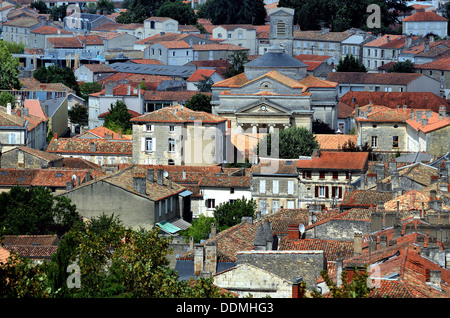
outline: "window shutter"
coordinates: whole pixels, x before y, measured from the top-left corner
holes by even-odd
[[[342,198],[342,187],[338,187],[338,197],[341,198]]]
[[[156,138],[152,138],[152,149],[150,150],[155,151],[156,149]]]
[[[303,179],[307,178],[306,177],[306,173],[304,170],[302,174],[303,175]]]
[[[141,137],[141,151],[145,152],[146,148],[145,150],[146,144],[145,146],[146,141],[145,137]]]
[[[294,190],[294,182],[292,181],[288,181],[288,194],[293,194]]]
[[[143,132],[147,131],[146,130],[146,124],[143,124]]]
[[[260,193],[265,193],[265,180],[260,180]]]
[[[325,197],[328,198],[329,196],[329,187],[327,186],[325,186]]]
[[[336,195],[336,187],[333,186],[332,189],[332,197],[333,199]]]
[[[273,180],[273,192],[274,194],[278,194],[278,180]]]
[[[319,195],[319,186],[315,186],[315,197],[318,197]]]

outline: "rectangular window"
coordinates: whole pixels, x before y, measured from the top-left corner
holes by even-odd
[[[259,192],[261,193],[265,193],[266,189],[265,191],[265,187],[266,183],[265,185],[265,180],[260,180],[260,187],[259,191],[260,190]]]
[[[373,148],[377,148],[378,146],[378,136],[372,136],[371,139],[371,147]]]
[[[398,148],[399,146],[399,136],[393,136],[393,142],[392,147],[394,148]]]
[[[206,201],[206,205],[207,209],[214,209],[215,207],[215,199],[207,199]]]
[[[325,186],[319,186],[319,191],[318,196],[321,197],[325,197]]]
[[[278,211],[279,207],[279,201],[277,200],[273,200],[272,203],[272,212],[274,212]]]
[[[158,202],[159,216],[160,218],[161,216],[162,206],[162,202],[160,202],[162,201]]]
[[[290,180],[288,182],[288,194],[294,194],[294,181]]]
[[[295,204],[293,200],[288,200],[287,203],[287,208],[289,209],[293,209],[295,208]]]
[[[154,147],[153,138],[145,138],[145,151],[148,152],[154,151]]]
[[[334,179],[338,179],[339,175],[339,173],[337,172],[333,172],[333,174],[332,178]]]
[[[175,152],[175,139],[173,138],[169,138],[168,141],[168,151],[171,152]]]
[[[279,186],[278,180],[273,180],[273,194],[278,194],[278,184]]]
[[[143,125],[143,130],[149,132],[153,132],[154,126],[155,125],[150,124],[147,124]]]
[[[326,173],[322,171],[320,172],[319,173],[319,179],[325,179],[325,175]]]
[[[259,208],[262,214],[266,214],[267,213],[267,209],[266,200],[261,200],[260,198],[259,203]]]
[[[171,125],[170,127],[169,125],[169,132],[174,132],[175,131],[175,127]]]

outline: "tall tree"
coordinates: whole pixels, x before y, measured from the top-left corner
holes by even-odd
[[[310,156],[313,152],[314,149],[318,148],[318,144],[312,132],[303,127],[292,127],[281,130],[277,133],[269,133],[258,143],[256,151],[259,155],[276,156],[277,154],[273,154],[271,150],[278,149],[278,157],[282,159],[292,159],[297,158],[300,156]]]
[[[227,69],[225,75],[226,78],[229,78],[239,74],[243,73],[245,69],[245,65],[248,61],[248,57],[247,52],[243,51],[235,51],[229,57],[230,61],[230,65]]]
[[[47,67],[43,66],[36,69],[33,73],[33,77],[39,81],[43,83],[61,83],[65,85],[71,89],[75,91],[76,95],[80,96],[80,88],[77,81],[74,73],[72,69],[68,68],[61,68],[55,65],[51,65]]]
[[[15,89],[21,89],[22,85],[18,76],[19,76],[20,71],[19,69],[20,63],[18,58],[14,58],[8,47],[4,41],[0,41],[0,89],[6,90]]]
[[[211,113],[211,96],[201,93],[197,93],[190,98],[186,104],[186,107],[192,110],[197,111],[202,111],[206,112]]]
[[[132,126],[131,121],[130,123],[131,116],[125,103],[118,99],[115,103],[112,103],[109,109],[109,113],[105,116],[104,121],[104,126],[112,130],[117,131],[121,130],[125,134],[130,133]]]
[[[387,69],[390,74],[391,72],[398,73],[415,73],[415,69],[414,64],[409,60],[405,60],[407,61],[400,61],[393,64],[391,68]]]
[[[5,227],[5,234],[16,235],[27,234],[32,235],[55,234],[61,235],[67,231],[75,224],[82,219],[76,210],[76,208],[67,197],[57,197],[52,194],[50,190],[42,187],[37,187],[28,189],[18,186],[13,186],[9,192],[4,192],[0,194],[0,227]]]
[[[265,24],[266,12],[263,0],[207,0],[200,9],[201,15],[211,20],[210,21],[215,25],[226,24],[246,24],[261,25]]]
[[[143,21],[150,17],[155,16],[157,11],[161,5],[165,0],[131,0],[126,11],[121,13],[116,19],[116,23],[123,23],[127,24],[134,23],[143,23]]]
[[[360,62],[359,63],[358,59],[351,54],[347,54],[342,60],[342,58],[340,59],[338,64],[335,68],[337,72],[367,72],[367,70],[364,65]]]
[[[184,3],[180,0],[166,0],[159,8],[156,12],[156,16],[161,17],[169,17],[177,21],[181,25],[195,25],[197,22],[197,18],[195,13],[190,4]]]
[[[225,202],[215,207],[214,214],[214,218],[217,222],[219,231],[222,231],[237,224],[241,222],[242,217],[249,216],[254,217],[257,209],[256,203],[253,199],[247,200],[244,196],[242,198],[232,202]]]
[[[79,103],[77,103],[69,110],[68,111],[68,115],[71,123],[81,125],[79,126],[84,126],[88,124],[88,107],[85,106]]]

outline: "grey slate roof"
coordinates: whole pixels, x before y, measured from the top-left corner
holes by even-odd
[[[306,68],[307,66],[306,64],[286,54],[280,46],[271,46],[265,54],[259,57],[252,61],[245,64],[245,67],[269,67],[273,68],[280,67],[302,67]]]
[[[195,66],[184,66],[168,65],[146,64],[136,64],[116,62],[117,63],[110,64],[109,66],[118,72],[139,74],[156,75],[172,76],[176,76],[184,78],[188,78],[195,72],[196,68]]]
[[[42,108],[47,116],[52,117],[61,105],[66,98],[67,97],[62,97],[58,98],[48,99],[40,101],[41,103]]]

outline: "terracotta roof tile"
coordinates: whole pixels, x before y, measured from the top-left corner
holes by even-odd
[[[87,171],[83,170],[65,169],[27,169],[5,168],[0,168],[0,185],[5,186],[15,186],[13,185],[32,186],[57,187],[62,188],[66,188],[66,183],[71,181],[73,175],[81,178],[82,183],[85,179]]]
[[[341,149],[344,144],[345,143],[349,141],[350,141],[356,144],[357,142],[357,135],[353,135],[333,134],[314,134],[314,136],[316,140],[319,144],[319,149],[324,150],[337,150]]]
[[[417,109],[430,109],[435,112],[439,112],[439,107],[443,104],[449,111],[450,107],[450,103],[446,99],[429,92],[370,92],[366,91],[362,92],[351,91],[342,96],[339,101],[338,108],[339,108],[341,104],[345,104],[353,108],[357,105],[362,106],[368,105],[371,103],[375,105],[381,105],[395,110],[398,106],[402,107],[405,104],[408,108]]]
[[[216,71],[217,70],[209,69],[198,69],[186,80],[192,82],[197,82],[200,80],[204,80],[206,76],[207,77],[211,77]]]
[[[342,207],[353,207],[368,208],[372,206],[377,206],[378,202],[385,202],[393,199],[393,192],[381,192],[374,190],[354,190],[350,192],[346,190],[342,201],[340,205]]]
[[[49,37],[51,38],[47,38],[47,40],[51,45],[54,48],[83,48],[83,46],[80,42],[76,37]]]
[[[96,64],[83,64],[83,66],[84,66],[94,73],[100,73],[98,72],[107,73],[115,73],[117,72],[108,65],[104,64],[94,63]]]
[[[341,84],[371,84],[394,85],[406,85],[419,78],[425,75],[417,73],[375,73],[353,72],[330,72],[327,77],[327,80],[334,82],[337,82]]]
[[[236,45],[227,43],[212,43],[210,44],[194,44],[193,46],[193,50],[196,51],[218,51],[222,50],[227,51],[237,51],[250,50],[247,48]]]
[[[155,44],[159,44],[163,46],[168,49],[188,49],[192,47],[187,43],[185,41],[181,41],[181,40],[179,41],[163,41],[155,43]]]
[[[444,71],[450,71],[450,58],[443,58],[431,62],[413,66],[417,69],[435,70]]]
[[[131,121],[136,123],[155,122],[167,122],[182,123],[200,121],[204,123],[218,123],[226,121],[227,119],[223,117],[205,112],[194,111],[180,105],[165,107],[161,109],[148,113],[136,118],[132,118]]]
[[[294,240],[290,239],[286,236],[281,239],[279,243],[279,250],[300,250],[304,251],[313,250],[323,250],[325,255],[325,259],[329,262],[336,261],[340,257],[347,258],[353,255],[353,242],[351,241],[324,240],[320,239],[300,239]]]
[[[97,154],[112,155],[112,154],[129,156],[132,154],[132,141],[110,141],[106,139],[94,139],[60,138],[56,139],[52,138],[47,148],[47,152],[63,154],[89,154],[93,153]],[[91,145],[92,143],[95,147],[94,151],[91,150]]]
[[[447,19],[431,11],[428,11],[424,12],[418,12],[403,19],[402,21],[407,22],[414,22],[433,21],[448,21]]]
[[[312,159],[304,159],[298,160],[297,168],[302,169],[314,169],[337,170],[366,170],[368,162],[368,152],[343,152],[325,151],[321,151],[319,156],[313,156]]]
[[[30,32],[30,33],[47,34],[72,34],[72,32],[53,26],[43,26],[41,27],[40,27],[31,31]]]
[[[350,36],[350,35],[347,31],[341,32],[330,32],[322,33],[322,31],[294,31],[294,38],[297,39],[310,40],[327,41],[340,42],[344,40]]]
[[[54,154],[28,147],[24,146],[19,146],[4,152],[4,153],[12,151],[16,151],[13,149],[17,149],[30,154],[31,155],[39,158],[44,160],[48,162],[58,161],[63,159],[63,157],[58,155]]]

